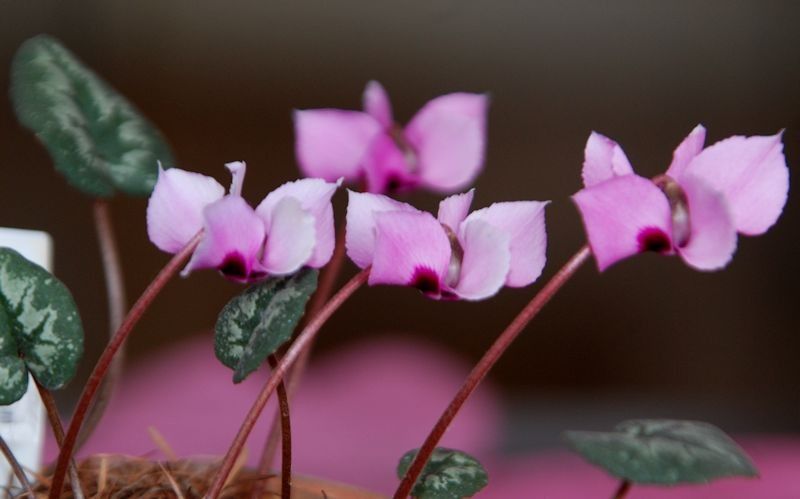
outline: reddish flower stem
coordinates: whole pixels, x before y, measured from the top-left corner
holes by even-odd
[[[19,462],[16,458],[4,439],[0,435],[0,450],[8,462],[21,485],[25,490],[28,496],[35,499],[35,496],[30,483],[26,475],[24,470]],[[9,491],[9,496],[11,495]]]
[[[276,390],[279,406],[272,429],[274,430],[275,422],[280,424],[279,431],[270,434],[259,464],[257,477],[267,477],[271,466],[271,459],[274,452],[274,447],[270,452],[270,444],[274,438],[277,443],[277,436],[280,432],[282,453],[281,462],[281,499],[290,499],[291,493],[291,425],[289,399],[285,384],[282,380],[278,385]],[[251,499],[258,499],[263,498],[266,480],[255,481],[251,495]],[[272,370],[277,367],[278,359],[275,355],[270,355],[267,359]]]
[[[111,366],[114,357],[144,313],[167,283],[178,271],[188,259],[202,238],[202,230],[179,252],[175,254],[172,258],[148,286],[133,306],[99,358],[84,388],[67,431],[62,448],[59,454],[50,492],[49,499],[56,499],[60,496],[68,463],[74,452],[77,437],[90,405],[93,401],[103,379]]]
[[[322,270],[319,285],[312,297],[304,317],[298,330],[302,330],[308,320],[314,317],[328,300],[333,292],[338,277],[345,259],[345,226],[342,225],[337,234],[336,243],[333,255],[328,265]],[[258,475],[265,476],[269,473],[278,443],[281,423],[280,406],[273,420],[259,460]],[[305,370],[313,347],[313,343],[302,352],[288,376],[287,389],[288,397],[295,392]],[[260,499],[264,484],[260,481],[253,490],[252,499]]]
[[[624,499],[632,486],[631,482],[627,480],[622,480],[619,485],[618,489],[617,489],[611,499]]]
[[[64,431],[57,406],[51,392],[34,379],[46,412],[50,425],[59,448],[63,445],[64,437]],[[70,458],[68,471],[70,476],[70,483],[73,493],[74,499],[84,499],[84,495],[79,478],[75,461]]]
[[[363,284],[368,280],[369,267],[357,274],[347,282],[309,322],[292,344],[273,371],[245,418],[222,463],[206,496],[207,499],[217,499],[221,493],[227,479],[250,433],[255,425],[269,398],[283,378],[302,352],[311,345],[317,333],[334,312]]]
[[[280,414],[282,442],[281,489],[281,495],[282,499],[291,499],[291,471],[292,465],[291,428],[290,411],[288,395],[286,387],[282,380],[277,387],[277,391]],[[273,370],[277,367],[278,361],[277,357],[273,355],[269,357],[269,365]]]
[[[107,298],[109,330],[108,334],[111,338],[123,321],[127,305],[122,268],[108,201],[103,199],[96,199],[93,205],[94,222],[98,240],[105,279]],[[104,379],[95,400],[91,405],[82,428],[79,434],[75,448],[77,452],[93,433],[104,413],[116,385],[121,376],[125,355],[123,346],[113,359],[108,375]]]
[[[429,458],[447,429],[463,405],[479,384],[529,322],[534,318],[556,293],[572,276],[588,258],[591,253],[588,246],[584,246],[563,266],[533,298],[498,337],[470,373],[464,383],[429,434],[394,494],[394,499],[402,499],[407,497],[411,491]]]

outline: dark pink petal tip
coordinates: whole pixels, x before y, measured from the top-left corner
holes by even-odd
[[[441,288],[438,276],[434,271],[426,267],[417,267],[408,285],[418,289],[427,296],[438,298],[441,294]]]
[[[671,252],[672,246],[669,236],[662,230],[656,227],[649,227],[642,230],[638,235],[637,239],[640,253],[648,251],[665,254]]]

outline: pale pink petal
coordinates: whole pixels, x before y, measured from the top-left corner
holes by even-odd
[[[437,217],[440,223],[448,226],[456,234],[461,223],[467,216],[474,196],[474,188],[464,193],[450,196],[440,202]]]
[[[508,233],[483,220],[476,219],[465,221],[460,239],[464,253],[463,254],[460,276],[454,290],[455,294],[464,299],[471,300],[479,300],[487,298],[497,293],[506,281],[511,268],[512,254],[510,249],[511,239]]]
[[[222,198],[225,193],[224,188],[213,178],[203,175],[174,168],[166,170],[159,168],[158,179],[147,206],[147,229],[150,240],[161,250],[170,253],[178,253],[203,227],[203,211],[204,207]]]
[[[486,116],[488,108],[488,96],[480,94],[455,93],[442,96],[428,102],[413,118],[405,129],[405,137],[415,149],[418,163],[416,167],[422,183],[428,187],[439,191],[450,192],[458,190],[470,184],[478,174],[483,164],[486,144]]]
[[[371,116],[362,112],[331,109],[314,109],[294,111],[295,139],[295,151],[301,170],[305,176],[322,178],[329,181],[335,181],[342,177],[349,181],[358,181],[361,174],[361,164],[365,154],[376,136],[382,132],[382,126]]]
[[[286,197],[292,197],[299,201],[302,208],[313,216],[316,242],[312,256],[305,264],[314,268],[319,268],[327,264],[331,257],[335,246],[335,233],[333,213],[331,199],[338,187],[338,183],[330,183],[320,179],[302,179],[286,183],[269,193],[255,210],[264,219],[268,229],[271,225],[272,213],[278,203]]]
[[[662,253],[672,252],[671,231],[671,214],[669,204],[666,197],[658,187],[649,180],[635,175],[624,175],[582,190],[572,196],[581,213],[591,248],[601,272],[619,260],[644,251],[656,251]]]
[[[442,288],[442,283],[450,262],[451,250],[449,239],[440,224],[431,214],[424,212],[408,212],[395,211],[379,213],[376,218],[376,226],[375,249],[368,284],[392,284],[416,287],[427,294],[438,298]]]
[[[270,223],[267,233],[266,244],[262,260],[265,268],[270,274],[279,275],[291,274],[307,264],[313,255],[315,243],[315,218],[309,211],[303,209],[300,201],[291,196],[287,196],[280,200],[270,212]]]
[[[376,81],[372,80],[366,86],[363,97],[363,105],[365,112],[374,118],[386,129],[392,126],[393,121],[391,105],[387,94],[382,85]]]
[[[582,176],[585,187],[590,187],[612,178],[633,173],[633,169],[622,148],[613,140],[596,132],[591,132],[585,148],[585,157],[582,172]]]
[[[722,268],[731,260],[737,244],[737,235],[729,209],[723,194],[713,189],[702,179],[689,172],[681,177],[681,186],[687,198],[691,228],[690,236],[686,246],[675,248],[681,257],[691,266],[700,270],[716,270]]]
[[[416,208],[383,195],[367,193],[360,193],[348,190],[348,204],[346,216],[346,247],[349,258],[360,268],[364,268],[372,264],[375,247],[375,239],[376,217],[379,213],[390,211],[419,212]]]
[[[207,206],[204,210],[204,236],[182,273],[184,277],[194,270],[206,268],[215,268],[231,279],[243,282],[256,278],[263,277],[264,273],[258,259],[264,243],[265,232],[263,223],[250,206],[239,196],[225,196],[224,198]]]
[[[738,232],[749,235],[762,234],[774,224],[782,212],[787,198],[789,183],[789,173],[783,153],[782,132],[772,136],[754,136],[750,137],[736,136],[721,141],[705,149],[691,162],[686,171],[703,178],[710,186],[724,194],[733,217],[734,224]]]
[[[230,172],[232,176],[232,180],[229,193],[236,196],[241,196],[242,188],[246,171],[246,166],[245,162],[239,161],[231,162],[225,164],[226,167]]]
[[[673,159],[666,174],[677,180],[682,176],[686,168],[689,164],[702,150],[705,142],[706,132],[705,128],[701,125],[697,125],[675,150],[673,154]]]
[[[373,141],[362,162],[366,183],[367,191],[380,194],[401,192],[415,187],[418,182],[418,178],[412,171],[409,165],[416,161],[412,153],[407,154],[402,151],[392,137],[387,134],[380,134]]]
[[[498,202],[486,208],[476,211],[469,215],[464,223],[465,226],[476,220],[485,221],[509,237],[511,258],[510,267],[505,284],[512,287],[521,287],[529,285],[540,276],[546,262],[546,251],[547,239],[545,227],[545,206],[549,203],[536,201]]]

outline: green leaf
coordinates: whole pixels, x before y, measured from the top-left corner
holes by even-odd
[[[670,485],[685,483],[705,483],[720,477],[737,476],[753,477],[758,475],[756,468],[742,449],[720,429],[708,423],[691,421],[653,419],[655,420],[631,420],[620,423],[612,432],[569,431],[564,433],[570,447],[590,462],[603,468],[613,475],[636,483]]]
[[[83,352],[83,330],[75,304],[68,289],[45,269],[29,261],[12,249],[0,247],[0,365],[0,403],[11,399],[27,385],[27,376],[22,368],[23,364],[42,385],[49,389],[57,389],[66,384],[74,375]],[[17,380],[20,375],[25,381]]]
[[[85,65],[57,40],[47,35],[40,35],[25,41],[14,56],[11,73],[11,97],[19,121],[36,134],[51,155],[56,167],[72,185],[87,194],[98,197],[109,197],[118,190],[131,195],[145,196],[150,194],[157,178],[159,161],[166,165],[172,165],[172,156],[160,132],[125,99]]]
[[[20,399],[27,390],[28,380],[27,370],[24,363],[18,353],[17,343],[13,336],[7,314],[4,307],[0,306],[0,405],[8,405]]]
[[[234,370],[234,383],[239,383],[260,366],[270,354],[274,353],[282,344],[289,340],[297,324],[304,313],[307,301],[316,288],[318,271],[314,269],[304,269],[293,275],[268,279],[249,288],[229,302],[220,313],[215,328],[215,349],[217,357],[222,363]]]
[[[436,448],[424,468],[412,491],[412,496],[421,499],[458,499],[472,496],[485,487],[488,483],[488,474],[477,459],[461,451],[444,448]],[[397,474],[399,478],[403,478],[419,450],[415,449],[404,454],[397,467]]]

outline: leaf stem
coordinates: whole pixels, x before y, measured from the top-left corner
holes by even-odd
[[[368,280],[369,267],[357,274],[344,285],[308,323],[274,369],[245,418],[222,463],[206,496],[207,499],[214,499],[218,498],[231,471],[244,445],[258,418],[272,393],[302,352],[311,345],[317,333],[334,312],[363,284]]]
[[[33,490],[24,470],[16,458],[4,439],[0,435],[0,450],[3,454],[11,467],[15,475],[24,489],[31,498],[35,498]]]
[[[34,379],[46,412],[48,419],[59,449],[62,448],[64,440],[64,431],[57,406],[51,392]],[[75,499],[82,499],[85,497],[82,490],[76,465],[74,459],[69,459],[68,470],[70,477],[70,484],[73,491],[73,495]]]
[[[280,416],[282,441],[281,447],[282,451],[281,470],[281,495],[282,499],[291,499],[291,483],[292,453],[291,432],[290,411],[288,395],[285,383],[282,380],[277,387],[277,392],[280,412]],[[274,355],[270,355],[268,359],[270,366],[274,371],[278,364],[278,358]],[[259,481],[258,484],[263,484],[263,481]]]
[[[105,280],[107,295],[109,330],[108,336],[112,337],[123,321],[127,305],[122,268],[118,247],[114,233],[110,209],[108,201],[104,199],[96,199],[93,205],[93,210],[95,229],[97,234]],[[112,361],[108,374],[104,379],[94,402],[91,406],[77,440],[75,447],[77,452],[93,433],[102,417],[113,393],[114,388],[121,377],[125,356],[123,345]]]
[[[624,479],[620,482],[619,486],[612,497],[612,499],[624,499],[631,488],[633,484],[629,481]]]
[[[276,391],[279,406],[258,465],[257,476],[262,477],[268,476],[272,463],[272,459],[279,434],[281,437],[282,460],[281,483],[282,498],[289,499],[291,492],[291,427],[289,397],[284,380],[278,384]],[[259,499],[263,498],[266,480],[259,480],[254,483],[251,495],[251,499]],[[275,354],[268,356],[269,367],[274,370],[279,362]]]
[[[321,272],[320,283],[310,302],[300,326],[297,330],[302,330],[306,322],[315,316],[330,297],[332,293],[346,256],[345,245],[345,227],[343,224],[338,230],[334,252],[330,262]],[[269,432],[263,448],[257,472],[261,476],[265,476],[269,473],[278,443],[281,422],[280,407],[276,411],[276,415],[271,424]],[[297,388],[308,363],[313,347],[313,343],[302,352],[288,376],[288,395],[291,396]],[[263,489],[261,481],[253,488],[252,499],[260,499],[260,494]]]
[[[84,388],[75,410],[64,440],[64,444],[59,454],[49,497],[55,499],[59,497],[62,489],[67,465],[74,451],[77,437],[90,405],[99,388],[101,382],[109,370],[114,357],[144,313],[167,283],[178,271],[192,253],[202,238],[202,231],[197,233],[192,239],[180,252],[176,253],[148,286],[130,310],[98,360]]]
[[[570,279],[591,254],[589,246],[583,246],[547,283],[522,310],[494,342],[472,370],[463,384],[429,434],[403,478],[394,495],[394,499],[402,499],[408,496],[436,446],[463,405],[486,375],[525,327],[541,310],[564,284]]]

